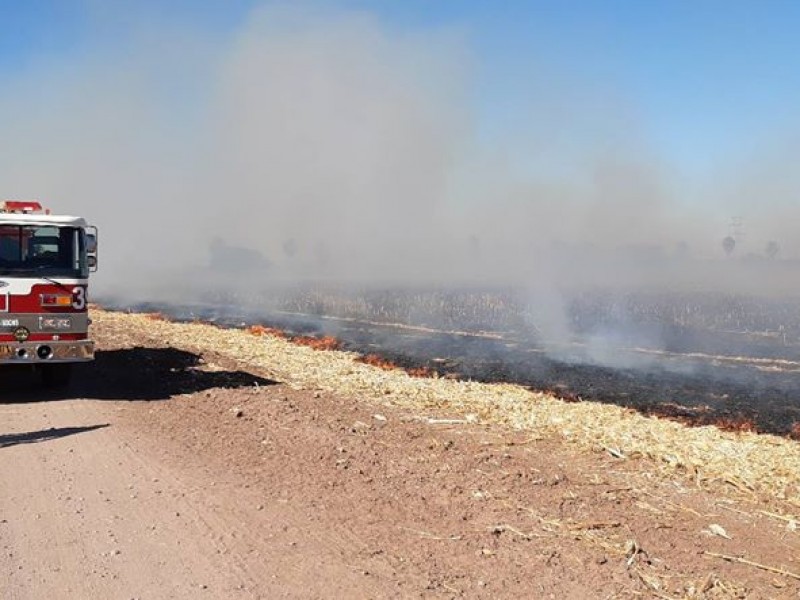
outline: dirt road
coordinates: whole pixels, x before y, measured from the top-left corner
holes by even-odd
[[[350,589],[360,596],[372,595],[370,583],[337,558],[338,547],[347,540],[333,541],[306,531],[303,521],[288,506],[264,506],[264,498],[238,481],[213,474],[199,464],[173,468],[157,436],[143,437],[121,424],[129,407],[87,400],[68,401],[5,405],[0,412],[6,433],[0,437],[3,464],[0,485],[0,538],[2,545],[2,598],[215,598],[301,596],[321,596]],[[304,541],[302,551],[296,547],[298,539]]]
[[[792,521],[764,514],[784,515],[792,507],[748,493],[699,488],[683,475],[666,481],[647,460],[624,460],[608,452],[584,454],[560,442],[490,426],[472,425],[419,411],[395,409],[324,391],[293,389],[210,349],[170,347],[170,341],[101,322],[95,328],[102,349],[95,364],[81,368],[69,393],[47,394],[24,374],[7,377],[0,400],[0,597],[13,599],[64,598],[346,598],[467,597],[471,598],[798,597],[799,543]]]

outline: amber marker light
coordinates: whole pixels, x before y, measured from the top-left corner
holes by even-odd
[[[59,294],[40,294],[40,302],[42,307],[68,307],[72,305],[72,296]]]

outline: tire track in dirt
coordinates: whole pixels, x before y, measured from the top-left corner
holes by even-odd
[[[374,590],[337,558],[342,552],[331,542],[304,529],[304,521],[285,507],[259,507],[253,494],[233,481],[213,481],[202,468],[176,470],[161,461],[157,438],[137,437],[128,429],[118,426],[119,412],[129,410],[114,404],[80,401],[0,405],[0,414],[5,427],[0,449],[0,541],[3,551],[0,561],[2,597],[18,600],[45,598],[200,598],[322,597],[339,588],[326,582],[336,581],[344,589],[374,596]],[[316,564],[313,579],[307,573],[308,564]]]

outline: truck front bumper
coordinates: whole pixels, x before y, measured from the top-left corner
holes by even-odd
[[[0,364],[42,364],[49,363],[82,362],[94,360],[94,342],[86,340],[78,341],[58,341],[36,342],[0,342]]]

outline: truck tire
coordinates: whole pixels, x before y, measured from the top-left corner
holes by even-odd
[[[72,365],[69,363],[58,363],[54,364],[41,365],[41,375],[43,384],[49,388],[65,387],[70,384],[72,373]]]

